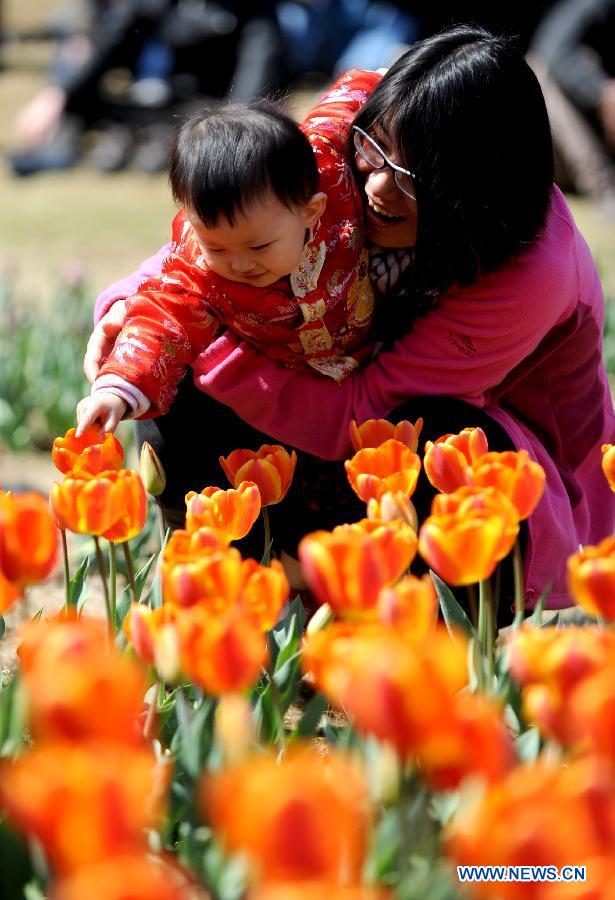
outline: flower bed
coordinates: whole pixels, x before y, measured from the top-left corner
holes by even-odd
[[[444,437],[417,453],[421,424],[378,422],[352,426],[355,456],[345,464],[349,481],[366,506],[366,519],[305,536],[298,553],[317,611],[310,620],[274,552],[267,527],[262,561],[244,559],[232,543],[244,537],[272,504],[283,502],[294,473],[295,457],[279,445],[237,451],[220,461],[233,487],[226,491],[211,487],[188,494],[186,528],[163,536],[160,553],[134,562],[130,547],[147,519],[146,489],[155,495],[164,487],[164,472],[145,444],[140,473],[123,468],[123,449],[114,437],[91,430],[77,441],[73,428],[54,443],[53,458],[64,478],[51,488],[51,509],[40,495],[0,493],[0,612],[18,604],[29,586],[46,580],[64,556],[65,606],[58,615],[29,621],[20,632],[19,670],[0,692],[0,895],[57,900],[187,900],[191,899],[310,900],[326,894],[344,900],[477,897],[608,898],[615,896],[615,636],[610,625],[615,594],[615,539],[582,550],[569,560],[570,590],[597,622],[585,628],[540,627],[543,598],[530,618],[524,618],[518,522],[532,514],[544,488],[544,472],[524,453],[491,453],[479,428]],[[70,573],[67,532],[93,535],[107,618],[89,616],[85,596],[86,562]],[[494,571],[510,552],[516,559],[516,619],[505,640],[496,641]],[[419,527],[410,497],[423,471],[438,491],[431,514]],[[477,582],[476,609],[466,612],[456,598]],[[604,447],[603,469],[614,486],[615,450]],[[419,553],[433,572],[419,579],[410,570]],[[128,579],[121,593],[118,587],[120,562]],[[501,867],[473,872],[472,866]]]

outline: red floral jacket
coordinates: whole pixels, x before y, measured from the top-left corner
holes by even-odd
[[[348,162],[340,149],[340,123],[349,130],[352,119],[380,79],[377,74],[355,71],[343,75],[308,114],[301,126],[313,147],[320,176],[319,189],[327,194],[327,207],[307,240],[300,265],[288,276],[265,288],[228,281],[208,269],[194,231],[182,210],[173,220],[171,251],[165,259],[161,273],[142,282],[138,292],[127,301],[127,321],[99,375],[108,385],[114,377],[139,389],[150,401],[147,418],[168,411],[185,368],[226,327],[267,356],[291,368],[309,367],[339,382],[369,356],[368,336],[374,301],[363,237],[362,202]]]

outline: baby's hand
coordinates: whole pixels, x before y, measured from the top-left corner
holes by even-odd
[[[77,404],[77,424],[76,437],[81,436],[87,428],[93,425],[97,422],[100,423],[100,433],[114,432],[128,409],[128,404],[113,393],[98,390],[94,395],[84,398]]]

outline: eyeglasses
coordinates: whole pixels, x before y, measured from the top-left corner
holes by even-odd
[[[412,200],[416,200],[415,190],[413,181],[416,177],[412,172],[399,166],[391,161],[385,154],[373,138],[360,128],[356,126],[352,126],[354,133],[354,147],[358,154],[373,168],[378,170],[387,167],[393,171],[395,183],[401,192]]]

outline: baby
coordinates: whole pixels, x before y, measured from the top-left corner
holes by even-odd
[[[111,353],[92,386],[91,395],[78,403],[78,435],[97,421],[105,431],[114,431],[122,417],[157,417],[168,411],[185,368],[227,327],[266,355],[292,367],[308,366],[339,382],[369,356],[368,335],[374,300],[363,241],[361,200],[344,159],[327,138],[328,120],[311,117],[302,127],[309,130],[309,139],[293,120],[268,103],[205,109],[188,120],[179,131],[171,154],[169,176],[174,201],[183,207],[173,221],[171,249],[160,274],[145,281],[127,303],[127,319]]]

